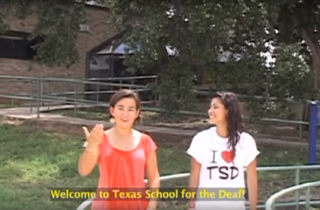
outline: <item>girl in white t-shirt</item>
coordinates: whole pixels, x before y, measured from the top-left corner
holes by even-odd
[[[255,141],[252,136],[244,131],[240,105],[236,95],[230,92],[218,92],[213,97],[208,111],[210,122],[216,126],[200,132],[195,135],[187,152],[191,157],[191,171],[189,181],[189,189],[197,192],[197,199],[189,200],[189,210],[193,209],[200,210],[245,210],[245,177],[245,167],[247,171],[247,183],[249,191],[249,201],[251,210],[256,210],[258,198],[258,190],[257,165],[256,158],[259,154]]]

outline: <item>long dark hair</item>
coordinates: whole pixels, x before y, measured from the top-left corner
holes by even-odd
[[[244,130],[243,120],[241,110],[240,103],[237,97],[234,93],[230,92],[218,92],[214,94],[212,98],[219,98],[227,111],[226,121],[227,121],[228,143],[229,148],[231,147],[232,154],[232,158],[235,158],[236,150],[236,146],[238,143],[240,139],[240,135]]]

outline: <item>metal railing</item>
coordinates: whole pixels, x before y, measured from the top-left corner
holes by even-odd
[[[316,204],[316,202],[310,202],[310,198],[311,196],[309,192],[307,200],[307,202],[300,202],[300,192],[298,191],[292,190],[290,191],[295,191],[295,200],[291,202],[284,202],[276,204],[274,203],[276,199],[277,199],[284,194],[289,190],[285,191],[281,191],[275,194],[270,197],[265,205],[258,205],[257,208],[259,209],[274,210],[272,209],[274,206],[278,207],[282,207],[295,206],[295,209],[298,210],[300,205],[305,205]],[[300,172],[303,170],[311,170],[320,169],[320,165],[315,165],[311,166],[288,166],[266,167],[259,167],[256,169],[260,172],[266,171],[270,172],[275,171],[294,171],[295,173],[295,188],[292,189],[296,189],[301,188],[300,181]],[[190,173],[183,173],[181,174],[177,174],[165,176],[160,177],[160,181],[166,181],[180,179],[189,177]],[[92,200],[93,199],[89,199],[80,204],[76,210],[84,210],[91,204]],[[306,184],[305,184],[301,186],[310,186]],[[272,208],[268,207],[271,205]],[[147,183],[147,180],[144,181]],[[319,183],[320,186],[320,182],[316,182]],[[249,208],[248,206],[247,209]]]
[[[40,117],[40,107],[45,106],[49,109],[54,104],[74,104],[74,113],[76,114],[78,107],[83,105],[102,106],[108,107],[108,103],[102,102],[101,103],[100,96],[104,94],[111,94],[120,88],[127,88],[132,89],[141,93],[147,93],[151,95],[150,100],[146,100],[141,103],[148,106],[142,106],[142,110],[147,111],[160,112],[164,112],[164,110],[156,107],[150,107],[159,101],[159,96],[153,93],[147,85],[143,85],[131,84],[132,81],[141,80],[153,80],[157,83],[157,76],[151,76],[126,77],[106,78],[75,79],[67,78],[37,77],[15,76],[0,75],[0,81],[20,82],[24,84],[26,88],[29,84],[29,91],[27,90],[23,93],[16,91],[12,91],[12,93],[0,93],[0,97],[12,99],[26,100],[30,102],[30,112],[33,112],[35,106],[38,117]],[[303,131],[302,126],[309,125],[309,122],[301,120],[291,120],[271,118],[261,118],[262,122],[289,124],[299,126],[299,140],[301,140]],[[179,113],[183,114],[197,116],[207,116],[207,113],[203,112],[189,111],[182,111]],[[59,83],[62,90],[52,90],[53,83]],[[211,94],[209,91],[201,91],[195,89],[196,94],[205,95]],[[88,86],[89,85],[96,87],[95,90],[85,90],[84,86]],[[94,99],[86,99],[88,95],[95,96]],[[239,98],[246,98],[249,96],[239,95]],[[261,99],[261,96],[253,96],[257,99]],[[302,107],[301,105],[300,113],[302,113]],[[249,118],[244,115],[245,120]],[[293,102],[291,99],[287,101]],[[309,101],[305,101],[305,103],[309,103]],[[277,100],[275,97],[273,100]]]
[[[306,197],[304,202],[298,202],[300,206],[304,204],[306,210],[310,210],[311,209],[311,205],[318,205],[320,204],[320,200],[312,201],[311,200],[311,188],[314,187],[320,187],[320,181],[315,181],[317,182],[310,182],[302,184],[295,186],[290,187],[282,190],[270,196],[266,203],[266,210],[275,210],[275,204],[276,200],[283,196],[293,192],[297,192],[300,190],[306,190]]]
[[[133,76],[129,77],[131,76],[125,77],[118,77],[102,78],[89,78],[85,80],[94,81],[112,81],[119,82],[120,84],[124,81],[130,81],[131,84],[132,82],[132,80],[136,80],[147,79],[157,80],[158,78],[159,77],[155,75],[152,75],[148,76]]]
[[[107,106],[107,103],[101,101],[99,97],[103,94],[108,94],[112,95],[117,90],[121,88],[127,88],[139,92],[149,92],[151,95],[151,90],[146,85],[128,84],[122,81],[126,81],[144,79],[154,79],[154,76],[136,77],[124,77],[100,79],[95,78],[87,79],[76,79],[62,78],[40,77],[8,76],[2,75],[0,78],[1,81],[20,82],[25,83],[24,86],[29,87],[29,91],[25,90],[24,92],[0,93],[0,97],[11,99],[16,99],[29,101],[30,112],[34,112],[34,105],[36,108],[36,112],[39,118],[40,107],[46,105],[49,110],[52,103],[67,104],[74,104],[76,109],[77,106],[88,105]],[[61,83],[65,85],[55,85],[55,87],[61,86],[62,90],[53,92],[52,89],[53,83]],[[157,99],[155,95],[154,98],[148,101],[142,101],[142,104],[147,104],[154,103]],[[85,91],[87,85],[92,85],[97,88],[95,90]],[[89,95],[96,95],[95,100],[85,98]],[[101,80],[99,81],[90,81],[92,80]]]

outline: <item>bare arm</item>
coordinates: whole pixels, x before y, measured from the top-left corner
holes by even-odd
[[[82,154],[79,159],[78,164],[78,171],[81,176],[88,176],[92,171],[97,163],[97,161],[99,157],[99,149],[98,147],[94,148],[90,148],[89,144],[86,149]]]
[[[146,165],[146,169],[148,181],[149,187],[153,190],[158,189],[160,186],[160,178],[158,170],[157,159],[156,152],[154,151],[148,155],[148,157]],[[148,209],[156,210],[157,202],[156,200],[150,200],[149,203]]]
[[[98,124],[93,128],[91,132],[89,132],[87,128],[83,127],[84,132],[88,143],[86,149],[80,157],[78,163],[78,171],[81,176],[88,176],[92,171],[96,164],[100,154],[99,147],[100,143],[101,143],[104,132],[102,124]]]
[[[199,180],[200,174],[201,164],[197,162],[194,158],[191,158],[191,170],[189,179],[189,183],[188,185],[189,191],[192,191],[196,193],[196,189],[198,188],[199,184]],[[191,209],[195,207],[195,198],[191,200],[189,200],[189,209]]]
[[[257,169],[257,161],[255,158],[247,167],[247,181],[249,193],[249,197],[250,207],[251,210],[256,210],[256,208],[258,201],[258,184]]]

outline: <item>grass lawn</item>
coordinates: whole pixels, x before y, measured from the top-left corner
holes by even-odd
[[[49,189],[56,187],[97,187],[98,169],[89,177],[84,178],[79,176],[77,172],[77,160],[82,151],[82,142],[79,138],[41,131],[36,131],[29,128],[22,128],[6,125],[1,125],[0,128],[0,190],[1,209],[10,210],[30,209],[35,210],[75,210],[81,201],[51,201],[49,197]],[[259,166],[284,165],[299,165],[307,162],[307,158],[306,151],[298,149],[292,150],[261,148],[262,154],[259,159]],[[189,172],[189,160],[183,151],[179,151],[171,148],[159,148],[158,152],[159,168],[162,175]],[[260,199],[264,200],[273,193],[286,186],[294,185],[294,172],[265,172],[259,173],[260,185]],[[187,186],[187,179],[163,182],[162,186],[179,187]],[[187,209],[180,207],[186,205],[179,202],[173,203],[161,202],[161,209]],[[302,172],[301,175],[302,182],[318,179],[319,175],[309,172]]]
[[[0,104],[0,109],[9,108],[14,108],[15,107],[14,104],[8,104],[10,103],[2,104],[4,103]]]

